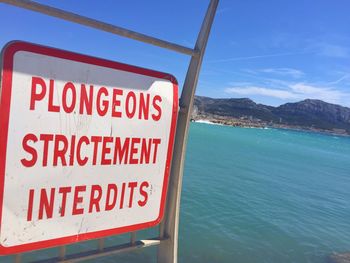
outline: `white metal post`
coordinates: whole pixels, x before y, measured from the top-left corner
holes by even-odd
[[[196,42],[195,49],[199,54],[198,56],[193,56],[190,61],[180,100],[180,109],[178,117],[171,172],[169,182],[166,209],[164,220],[160,229],[160,236],[167,239],[159,245],[158,252],[158,263],[177,263],[178,239],[179,214],[180,210],[180,202],[184,164],[189,125],[197,83],[202,62],[208,39],[210,31],[215,15],[218,4],[218,0],[211,0],[208,8],[199,34]]]

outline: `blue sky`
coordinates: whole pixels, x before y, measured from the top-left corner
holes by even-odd
[[[197,95],[216,97],[248,97],[260,103],[275,105],[302,100],[308,98],[320,99],[332,103],[350,106],[350,2],[346,0],[329,1],[323,0],[296,0],[292,1],[270,0],[221,0],[208,45],[197,90]],[[0,47],[12,40],[23,40],[153,69],[168,72],[176,76],[181,89],[190,57],[131,40],[7,5],[0,3],[0,15],[2,19],[0,30]],[[41,2],[77,13],[186,46],[193,47],[209,1],[197,0],[180,0],[176,1],[160,0],[139,1],[141,0],[115,1],[64,0],[54,1],[39,1]]]

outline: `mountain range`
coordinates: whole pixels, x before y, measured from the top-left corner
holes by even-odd
[[[206,119],[210,120],[221,119],[227,120],[231,119],[236,120],[248,119],[252,123],[259,123],[264,126],[301,129],[323,131],[341,134],[346,134],[350,135],[350,108],[345,107],[338,105],[325,102],[320,100],[308,99],[299,102],[291,103],[287,103],[276,107],[259,104],[248,98],[212,98],[200,96],[196,96],[194,102],[194,109],[193,116],[194,120],[199,119]]]

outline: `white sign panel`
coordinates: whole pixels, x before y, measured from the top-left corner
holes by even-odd
[[[0,133],[0,221],[0,254],[8,254],[59,245],[147,228],[158,224],[163,216],[178,108],[177,82],[171,75],[141,68],[23,42],[12,42],[3,49],[1,80]]]

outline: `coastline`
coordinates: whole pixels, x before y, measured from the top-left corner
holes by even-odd
[[[349,134],[342,130],[327,130],[311,127],[295,126],[283,124],[269,123],[257,119],[247,118],[234,118],[219,116],[198,115],[192,118],[190,122],[195,122],[207,124],[227,126],[236,127],[247,128],[270,129],[268,128],[287,130],[305,132],[317,133],[326,135],[346,137],[350,137],[350,134]]]

